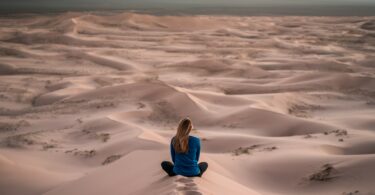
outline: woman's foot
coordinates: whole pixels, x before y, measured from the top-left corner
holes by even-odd
[[[206,171],[208,167],[208,163],[206,162],[202,162],[198,164],[200,170],[200,174],[197,176],[201,177],[205,171]]]
[[[173,171],[173,167],[174,167],[173,163],[172,163],[168,161],[163,161],[161,164],[162,169],[170,176],[174,176],[176,175]]]

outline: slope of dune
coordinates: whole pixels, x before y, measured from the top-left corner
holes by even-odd
[[[56,14],[39,14],[0,16],[0,194],[12,195],[119,194],[235,194],[258,195],[375,194],[374,182],[375,140],[375,60],[374,17],[265,17],[202,15],[155,15],[130,12],[69,12]],[[209,167],[203,177],[189,178],[178,176],[170,178],[161,170],[160,161],[169,160],[169,143],[182,117],[190,117],[195,125],[192,134],[201,138],[202,148],[200,160],[208,162]]]

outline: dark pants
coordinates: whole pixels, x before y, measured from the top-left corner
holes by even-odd
[[[163,161],[161,164],[162,169],[170,176],[174,176],[176,175],[173,171],[173,167],[174,167],[173,163],[172,163],[168,161]],[[202,162],[198,164],[200,170],[200,174],[199,175],[195,175],[201,177],[205,171],[206,171],[208,167],[208,163],[204,162]],[[196,177],[194,176],[187,176],[190,177]]]

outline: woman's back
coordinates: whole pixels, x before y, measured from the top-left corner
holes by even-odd
[[[171,150],[171,154],[172,160],[175,165],[173,169],[174,172],[179,175],[192,176],[198,175],[200,172],[198,165],[199,158],[200,154],[200,139],[196,137],[192,136],[189,136],[188,147],[189,145],[188,151],[185,153],[180,153],[176,152],[173,146],[173,144],[174,138],[172,138],[170,146]]]

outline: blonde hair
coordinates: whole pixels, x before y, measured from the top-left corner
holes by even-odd
[[[172,143],[175,151],[178,153],[185,153],[187,152],[189,148],[188,149],[189,134],[192,128],[192,123],[190,119],[188,118],[186,118],[181,120],[178,126],[176,135],[175,136]]]

